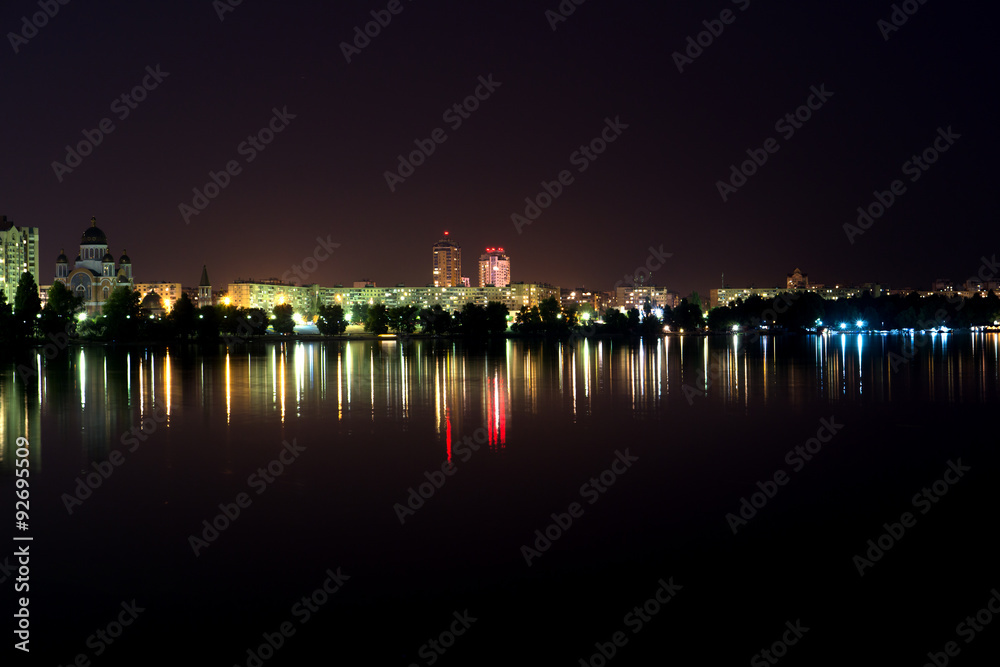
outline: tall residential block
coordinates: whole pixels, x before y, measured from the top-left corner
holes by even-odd
[[[433,245],[433,286],[438,287],[457,287],[462,286],[461,259],[461,248],[458,243],[449,238],[449,231],[444,231],[444,237]]]
[[[503,252],[503,248],[486,248],[486,252],[479,257],[479,287],[491,286],[502,287],[510,284],[511,278],[509,257]]]
[[[35,285],[39,285],[38,254],[39,233],[37,227],[17,227],[13,221],[4,216],[0,220],[0,287],[6,296],[8,304],[13,302],[21,275],[26,271],[34,276]]]

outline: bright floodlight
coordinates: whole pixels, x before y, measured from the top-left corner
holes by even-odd
[[[739,331],[739,327],[740,328],[738,324],[733,324],[732,327],[732,331],[735,331],[733,332]]]
[[[87,316],[85,312],[81,312],[77,314],[77,317],[78,321],[83,321],[87,319]]]
[[[847,328],[847,324],[845,323],[840,323],[840,327],[841,329],[845,329]]]
[[[856,326],[859,328],[865,327],[863,326],[865,325],[864,321],[859,320],[856,322]]]

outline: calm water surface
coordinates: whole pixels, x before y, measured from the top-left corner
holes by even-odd
[[[3,485],[13,514],[15,438],[30,439],[32,658],[68,665],[82,652],[99,665],[198,658],[199,664],[257,664],[247,656],[285,623],[293,632],[263,664],[581,664],[621,631],[611,664],[746,663],[781,638],[787,620],[810,628],[781,664],[921,664],[947,641],[961,641],[966,665],[1000,648],[1000,624],[967,646],[955,633],[956,622],[984,607],[1000,578],[995,547],[996,410],[1000,400],[1000,335],[967,334],[666,338],[652,341],[506,342],[481,346],[433,340],[265,344],[207,351],[194,348],[70,348],[51,361],[34,350],[5,365],[0,387]],[[855,558],[908,510],[916,522],[860,575]],[[144,611],[111,643],[95,638],[133,599]],[[959,460],[969,471],[918,506],[912,499]],[[742,500],[763,489],[773,491],[752,517],[734,524]],[[678,586],[669,604],[647,603],[670,578]],[[340,567],[342,587],[330,596],[321,587]],[[467,609],[468,628],[453,640],[447,633]],[[13,576],[0,585],[14,599]],[[38,374],[25,382],[18,364]]]

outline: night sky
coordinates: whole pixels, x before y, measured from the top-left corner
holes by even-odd
[[[650,245],[673,255],[651,280],[685,294],[721,286],[776,285],[796,267],[825,284],[874,281],[926,290],[938,276],[964,280],[997,251],[994,193],[997,157],[996,27],[976,4],[926,0],[886,41],[877,23],[894,12],[890,2],[810,3],[754,0],[672,3],[587,1],[553,29],[545,13],[559,2],[400,0],[401,12],[348,63],[340,46],[389,2],[244,1],[220,18],[217,1],[68,3],[27,41],[10,37],[23,31],[22,18],[40,12],[37,1],[13,0],[2,6],[4,119],[0,211],[20,225],[40,227],[42,284],[50,283],[60,247],[72,258],[91,216],[96,215],[116,257],[127,247],[138,282],[164,280],[196,285],[204,263],[217,290],[237,278],[279,277],[314,251],[318,236],[340,245],[307,281],[330,285],[369,278],[381,285],[423,285],[431,281],[431,247],[446,228],[464,250],[463,273],[476,280],[474,260],[486,246],[503,246],[511,257],[513,280],[607,289],[647,261]],[[851,244],[843,227],[897,178],[907,187],[885,214]],[[716,184],[773,136],[779,149],[724,203]],[[384,174],[439,127],[448,138],[392,192]],[[565,169],[574,181],[520,234],[511,218]],[[178,209],[233,159],[242,171],[187,223]],[[915,183],[903,171],[903,163],[933,144],[940,126],[960,136]],[[115,127],[73,171],[56,175],[53,165],[107,117]],[[733,20],[681,73],[673,57],[725,10]],[[608,117],[628,126],[582,173],[571,154],[600,135]],[[275,107],[295,116],[251,162],[238,146],[271,122]],[[791,137],[774,123],[806,102],[813,86],[833,93]],[[499,85],[457,129],[442,116],[490,77]],[[149,78],[146,67],[168,73],[135,109],[114,101]]]

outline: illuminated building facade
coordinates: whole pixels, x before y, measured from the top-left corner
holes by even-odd
[[[615,297],[615,303],[616,307],[628,309],[635,308],[642,310],[657,308],[674,308],[679,302],[679,295],[669,290],[665,287],[660,287],[653,285],[644,285],[642,286],[620,286],[616,288]]]
[[[443,238],[433,245],[433,287],[458,287],[462,285],[461,262],[461,247],[449,237],[449,232],[445,230]]]
[[[135,283],[134,288],[140,295],[141,300],[151,294],[159,297],[161,301],[163,310],[169,312],[180,297],[183,292],[182,283],[160,282],[140,283]]]
[[[8,303],[13,303],[17,287],[22,274],[27,272],[33,275],[36,285],[39,285],[38,254],[38,242],[39,236],[37,227],[19,227],[14,225],[13,221],[4,216],[0,220],[0,288],[4,293]]]
[[[133,287],[132,265],[130,259],[124,251],[117,263],[109,251],[107,238],[103,231],[96,226],[96,218],[91,217],[91,225],[81,236],[79,253],[75,259],[72,269],[63,250],[57,259],[55,281],[62,282],[76,295],[82,297],[86,313],[90,316],[98,315],[104,303],[116,287],[121,286]]]
[[[558,287],[542,284],[513,283],[502,287],[409,287],[402,285],[391,287],[321,287],[317,285],[298,286],[275,281],[258,281],[246,280],[229,284],[229,294],[232,305],[245,308],[261,308],[270,313],[278,303],[290,303],[296,313],[305,314],[320,305],[340,305],[347,309],[356,304],[384,304],[388,307],[411,305],[422,308],[440,305],[447,310],[460,310],[467,302],[482,306],[492,301],[503,303],[511,312],[518,312],[522,306],[532,307],[549,297],[559,299],[560,291]]]
[[[502,287],[510,284],[511,275],[510,270],[510,258],[503,252],[503,248],[487,248],[485,253],[480,256],[478,261],[479,273],[479,287],[491,286]]]

